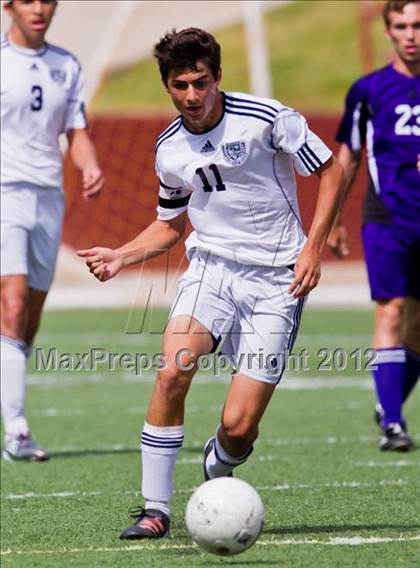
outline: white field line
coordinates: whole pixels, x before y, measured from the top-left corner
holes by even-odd
[[[83,342],[83,344],[106,343],[106,344],[118,342],[118,345],[126,343],[141,345],[156,345],[156,337],[158,334],[155,330],[153,334],[146,330],[138,333],[126,333],[122,330],[105,332],[97,331],[93,332],[71,331],[40,332],[37,338],[37,344],[64,343],[66,342],[77,343]],[[326,342],[336,345],[342,342],[369,344],[372,338],[371,334],[333,334],[302,334],[298,334],[299,344],[305,343],[309,343],[317,345]],[[164,331],[162,328],[162,336]]]
[[[385,462],[375,461],[371,460],[366,462],[358,462],[354,463],[355,466],[360,467],[378,468],[385,467],[393,467],[397,468],[402,467],[408,467],[412,466],[419,467],[420,465],[420,461],[414,461],[402,460]]]
[[[59,387],[78,385],[86,383],[104,383],[115,384],[119,382],[128,383],[140,383],[149,384],[155,382],[155,373],[147,372],[137,375],[130,372],[110,371],[106,373],[91,372],[69,371],[62,371],[60,375],[53,371],[49,372],[30,374],[27,379],[27,384],[31,386],[38,386],[46,388],[58,386]],[[363,376],[350,378],[342,377],[290,377],[283,378],[277,389],[282,390],[333,390],[340,389],[373,390],[372,380]],[[232,374],[226,373],[221,376],[215,377],[209,374],[197,374],[193,381],[194,384],[225,384],[230,382]]]
[[[91,409],[89,408],[84,409],[79,407],[71,408],[63,408],[49,407],[31,410],[28,414],[33,417],[56,418],[72,416],[76,416],[91,415]],[[128,406],[125,410],[119,410],[120,415],[134,415],[143,414],[147,411],[147,406],[139,405]],[[204,408],[200,405],[187,403],[187,414],[198,413],[202,413]],[[206,406],[206,411],[219,413],[221,410],[221,404],[213,404]],[[96,410],[96,414],[109,414],[109,407],[102,407]],[[354,409],[353,405],[348,407],[346,405],[342,408],[349,411]],[[326,443],[331,443],[328,438]]]
[[[82,416],[85,412],[79,408],[70,409],[72,408],[63,409],[51,408],[46,408],[48,409],[35,410],[30,413],[31,416],[36,417],[45,417],[52,418],[61,417],[78,416]],[[106,413],[109,413],[108,409]]]
[[[308,445],[317,444],[333,445],[337,444],[341,445],[356,442],[365,444],[366,443],[370,444],[378,439],[376,436],[356,436],[350,437],[344,436],[340,437],[334,436],[329,436],[325,437],[313,438],[308,437],[298,438],[292,438],[262,439],[260,443],[270,446]],[[414,440],[420,440],[419,434],[415,434],[410,437]],[[361,464],[364,462],[358,462]],[[379,460],[377,463],[380,464]]]
[[[326,483],[312,484],[292,484],[286,483],[275,485],[256,486],[256,490],[261,491],[280,491],[316,489],[322,489],[326,488],[333,489],[352,489],[376,487],[391,486],[404,486],[411,485],[407,481],[400,479],[395,480],[382,480],[374,483],[368,482],[360,482],[356,481],[342,482],[335,481]],[[70,498],[95,497],[109,494],[110,493],[100,491],[84,492],[74,491],[76,492],[66,491],[42,494],[31,492],[20,494],[9,494],[4,496],[3,499],[8,500],[36,499],[57,498]],[[138,491],[131,491],[117,492],[112,492],[113,495],[138,495]],[[182,494],[186,493],[190,495],[197,487],[193,487],[188,489],[175,490],[175,493]]]
[[[255,443],[267,446],[276,446],[319,445],[332,445],[339,444],[339,445],[359,443],[370,444],[378,439],[374,436],[362,436],[346,437],[329,436],[325,437],[283,438],[270,438],[259,441]],[[99,454],[102,452],[107,453],[116,452],[133,451],[139,448],[132,446],[128,446],[121,444],[112,444],[114,445],[95,447],[63,446],[61,447],[49,448],[52,454],[69,453],[73,452],[78,453],[85,452],[83,453],[95,452]],[[202,441],[195,440],[188,443],[189,447],[202,448]],[[354,465],[364,466],[366,464],[368,468],[370,462],[358,462]],[[415,440],[420,440],[420,435],[415,435],[411,437]],[[373,463],[381,464],[383,463],[378,461]],[[178,459],[177,464],[182,463]],[[372,465],[369,467],[376,467],[376,465]],[[388,462],[391,464],[395,462]]]
[[[91,409],[73,408],[62,408],[48,407],[50,408],[39,409],[35,409],[29,412],[29,416],[38,417],[58,418],[63,417],[74,416],[91,415]],[[128,407],[125,411],[118,411],[120,415],[131,415],[144,414],[147,410],[147,406],[136,405]],[[195,413],[203,413],[203,408],[198,405],[188,405],[188,414]],[[214,405],[207,406],[206,409],[212,412],[217,412],[221,411],[221,405],[212,404]],[[109,407],[101,407],[100,409],[96,409],[95,414],[104,414],[109,415]]]
[[[371,436],[359,436],[349,437],[328,436],[316,438],[314,437],[292,438],[284,438],[270,439],[270,438],[262,440],[263,443],[269,446],[310,445],[316,444],[333,445],[337,444],[341,445],[355,442],[362,443],[371,443],[377,439],[377,437]]]
[[[362,436],[346,437],[327,436],[327,437],[311,438],[309,437],[284,439],[278,438],[271,439],[269,438],[255,443],[267,446],[283,446],[320,445],[339,445],[359,443],[370,444],[378,439],[374,436]],[[52,454],[57,454],[56,458],[62,453],[85,453],[94,452],[98,454],[102,453],[122,452],[131,452],[136,450],[140,451],[138,447],[119,444],[114,444],[107,446],[93,447],[63,446],[61,447],[49,448]],[[182,458],[177,460],[177,464],[190,463],[200,463],[201,457],[195,458]],[[376,467],[382,465],[382,462],[372,462],[358,462],[354,465],[361,467]],[[189,447],[202,448],[202,441],[195,440],[188,443]],[[268,456],[260,456],[259,460],[276,459],[269,454]],[[414,435],[412,438],[420,441],[420,435]],[[397,462],[383,462],[385,464],[389,463],[390,466]],[[413,463],[407,460],[407,465]],[[190,459],[198,461],[185,461]],[[417,466],[419,462],[415,462]]]
[[[148,332],[140,333],[124,333],[124,331],[97,332],[69,331],[57,331],[55,332],[41,332],[37,337],[36,343],[37,347],[42,348],[46,344],[49,346],[55,345],[70,344],[71,346],[83,344],[88,352],[93,347],[101,347],[104,345],[115,345],[122,346],[126,345],[143,347],[148,345],[152,347],[156,345],[156,332],[153,335]],[[359,341],[359,336],[353,336],[355,340]]]
[[[357,536],[349,537],[331,537],[325,540],[311,539],[303,539],[261,540],[256,542],[256,546],[274,547],[288,545],[310,545],[333,546],[356,546],[372,544],[381,544],[401,542],[420,541],[420,534],[406,537],[378,537],[374,536],[368,537]],[[91,552],[95,553],[126,552],[152,550],[157,552],[163,550],[189,550],[194,549],[200,552],[200,550],[195,544],[164,544],[152,545],[144,541],[144,544],[138,545],[132,545],[121,547],[99,547],[77,548],[50,550],[15,550],[7,549],[1,552],[1,556],[14,555],[43,555],[47,554],[51,555],[74,554],[87,553]]]
[[[377,438],[371,437],[338,438],[333,436],[324,438],[306,438],[284,439],[265,439],[263,443],[269,446],[308,445],[321,444],[325,445],[354,443],[356,441],[360,443],[370,443]],[[133,446],[128,446],[121,444],[115,444],[107,446],[93,447],[63,446],[61,447],[49,448],[51,454],[57,454],[57,458],[61,453],[85,453],[94,452],[98,454],[102,453],[122,452],[131,452],[136,450],[140,451],[139,447]],[[202,448],[203,444],[199,441],[194,441],[189,443],[189,447]],[[177,460],[177,464],[183,464],[182,458]],[[202,457],[190,459],[202,459]],[[259,444],[258,440],[255,444]]]

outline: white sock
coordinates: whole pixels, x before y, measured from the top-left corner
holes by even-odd
[[[16,436],[20,434],[27,434],[29,430],[27,421],[24,415],[25,387],[25,379],[27,363],[26,350],[27,346],[23,341],[1,335],[1,410],[3,421],[6,443],[8,438]]]
[[[226,476],[232,472],[234,468],[246,462],[253,450],[253,445],[242,457],[234,457],[229,455],[220,443],[218,436],[219,427],[216,432],[214,447],[207,457],[206,462],[206,469],[210,479]]]
[[[142,466],[142,494],[145,500],[145,509],[158,509],[169,515],[173,486],[173,472],[177,456],[182,446],[184,435],[184,426],[161,427],[157,426],[153,426],[145,422],[141,438]]]

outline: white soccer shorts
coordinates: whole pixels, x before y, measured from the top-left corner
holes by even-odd
[[[179,281],[178,292],[171,311],[170,318],[182,315],[188,315],[200,322],[212,335],[216,342],[221,344],[220,354],[228,357],[236,372],[264,382],[277,384],[282,376],[289,351],[292,349],[297,333],[304,303],[304,299],[297,300],[287,292],[294,275],[293,267],[278,267],[247,265],[223,258],[206,251],[196,249],[192,256],[190,266]]]
[[[1,275],[28,275],[28,286],[37,290],[46,291],[50,288],[54,275],[55,266],[61,237],[64,208],[64,195],[59,189],[31,187],[26,184],[18,184],[15,188],[7,187],[1,187]]]

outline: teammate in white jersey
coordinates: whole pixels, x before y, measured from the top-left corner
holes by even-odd
[[[305,296],[318,282],[320,275],[320,257],[339,204],[342,192],[342,170],[328,148],[310,129],[301,114],[273,100],[257,98],[247,94],[220,92],[220,48],[213,36],[202,30],[190,28],[168,34],[154,47],[163,83],[180,115],[158,138],[156,160],[160,188],[157,220],[132,241],[115,250],[97,247],[79,252],[97,278],[103,281],[115,276],[123,267],[149,259],[174,245],[183,235],[188,215],[194,229],[186,243],[190,266],[179,282],[179,290],[163,337],[164,368],[159,370],[141,439],[144,507],[133,512],[134,523],[121,533],[123,539],[159,538],[168,534],[173,467],[184,438],[184,401],[202,354],[211,353],[219,343],[222,353],[229,356],[235,370],[216,434],[204,446],[204,479],[228,475],[248,458],[258,434],[258,424],[284,369],[286,356],[295,339]],[[302,175],[316,174],[320,180],[316,209],[307,240],[302,229],[296,196],[295,169]]]
[[[64,200],[62,189],[62,157],[59,146],[59,134],[66,133],[72,158],[83,175],[83,196],[87,201],[97,196],[103,186],[103,175],[97,163],[94,147],[87,133],[83,99],[83,80],[79,63],[69,52],[45,42],[45,36],[54,14],[57,2],[51,0],[13,1],[4,2],[5,9],[11,19],[11,26],[7,34],[1,37],[1,312],[1,407],[5,437],[3,458],[10,459],[48,460],[48,452],[37,445],[31,435],[24,411],[25,381],[27,361],[40,320],[43,305],[52,281],[61,234]]]

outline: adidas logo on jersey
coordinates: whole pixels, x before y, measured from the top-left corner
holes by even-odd
[[[38,70],[38,65],[37,67],[36,63],[33,63],[30,68],[30,70]]]
[[[215,149],[214,147],[209,140],[208,140],[202,148],[200,152],[201,153],[207,153],[215,151]]]

